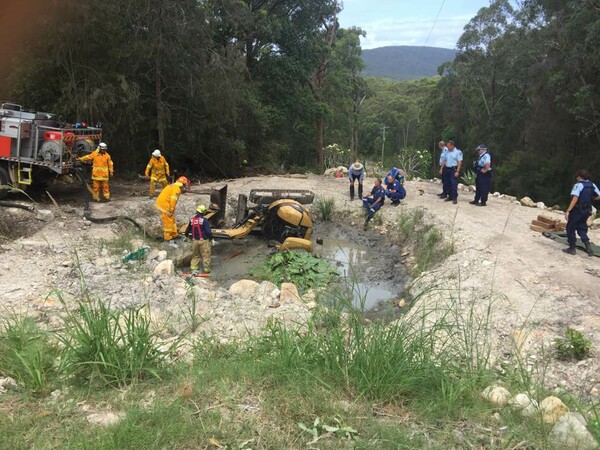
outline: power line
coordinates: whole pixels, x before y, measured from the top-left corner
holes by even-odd
[[[433,24],[429,33],[426,39],[424,46],[426,46],[433,31],[434,30],[445,3],[446,0],[443,0],[441,5],[439,9]]]

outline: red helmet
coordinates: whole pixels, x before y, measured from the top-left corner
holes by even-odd
[[[185,176],[180,176],[176,181],[177,183],[181,183],[183,186],[185,190],[189,190],[190,186],[190,182],[189,181]]]

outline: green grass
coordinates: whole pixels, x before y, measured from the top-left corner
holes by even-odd
[[[326,198],[319,198],[315,203],[320,219],[325,222],[330,221],[335,210],[335,200],[331,196]]]

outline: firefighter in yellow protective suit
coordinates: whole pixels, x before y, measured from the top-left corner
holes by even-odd
[[[152,156],[145,170],[145,176],[150,178],[149,198],[153,198],[155,193],[155,185],[157,181],[161,184],[163,189],[168,185],[167,177],[170,175],[169,165],[166,160],[161,154],[160,150],[156,149],[152,154]]]
[[[163,189],[159,195],[155,204],[156,209],[160,212],[163,225],[163,235],[165,241],[171,241],[177,238],[179,234],[176,222],[175,209],[181,193],[189,189],[189,180],[185,177],[179,177],[176,182],[169,185]]]
[[[108,181],[113,175],[113,163],[111,158],[107,151],[107,145],[103,142],[101,142],[96,150],[85,156],[79,158],[79,162],[92,161],[93,200],[100,201],[100,194],[101,190],[105,201],[110,201],[110,193]]]

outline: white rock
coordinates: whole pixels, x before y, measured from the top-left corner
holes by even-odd
[[[505,195],[504,198],[510,201],[515,201],[517,200],[516,197],[508,195]]]
[[[17,390],[18,386],[16,382],[13,378],[9,377],[0,377],[0,393],[4,393],[8,391],[9,390]]]
[[[507,404],[511,398],[511,394],[506,388],[499,386],[489,386],[481,394],[483,398],[489,401],[493,404],[497,406],[503,406]]]
[[[147,260],[149,260],[149,261],[157,259],[159,255],[159,251],[156,249],[154,249],[150,251],[147,256]]]
[[[252,297],[255,293],[259,285],[256,281],[243,279],[233,284],[228,290],[230,295],[241,298],[248,299]]]
[[[153,272],[153,275],[158,276],[165,275],[169,276],[173,276],[175,274],[174,265],[172,260],[164,260],[159,263],[155,268]]]
[[[468,189],[469,192],[476,192],[476,190],[475,186],[469,185],[467,189]]]
[[[462,191],[466,190],[465,189],[465,185],[461,183],[458,184],[458,189]]]
[[[522,206],[531,207],[536,207],[536,205],[531,198],[527,197],[523,197],[520,201],[520,203]]]
[[[497,198],[501,196],[501,195],[500,193],[496,191],[496,192],[493,193],[492,196],[497,197]]]
[[[522,415],[526,417],[533,416],[538,410],[538,404],[536,400],[532,399],[526,394],[520,393],[515,396],[510,400],[509,404],[515,408],[521,411]]]
[[[121,415],[111,412],[102,412],[100,413],[93,413],[88,415],[87,418],[88,422],[95,425],[104,426],[109,426],[113,425],[117,423],[121,420]]]
[[[598,443],[587,429],[585,419],[580,413],[568,413],[559,418],[549,434],[549,442],[551,447],[557,449],[562,449],[592,450],[599,448]]]
[[[52,212],[53,211],[41,209],[43,210],[36,210],[36,219],[46,222],[52,221],[55,218]]]
[[[596,228],[600,228],[600,218],[598,219],[593,220],[592,225]]]
[[[263,305],[267,306],[271,305],[279,298],[280,292],[276,285],[269,281],[262,281],[258,286],[255,291],[254,295],[257,300]]]
[[[543,415],[543,423],[553,424],[560,420],[558,419],[569,412],[568,408],[558,397],[550,396],[541,401],[540,405],[540,409]]]
[[[493,263],[492,261],[486,260],[487,261],[483,261],[482,266],[487,267],[492,265]]]
[[[547,209],[547,208],[544,202],[537,202],[536,205],[537,208],[540,209],[544,210]]]
[[[303,302],[294,283],[281,283],[281,290],[279,300],[282,303]]]
[[[167,256],[167,251],[163,250],[162,250],[158,252],[158,255],[156,259],[158,262],[162,262],[162,261],[166,260]]]

